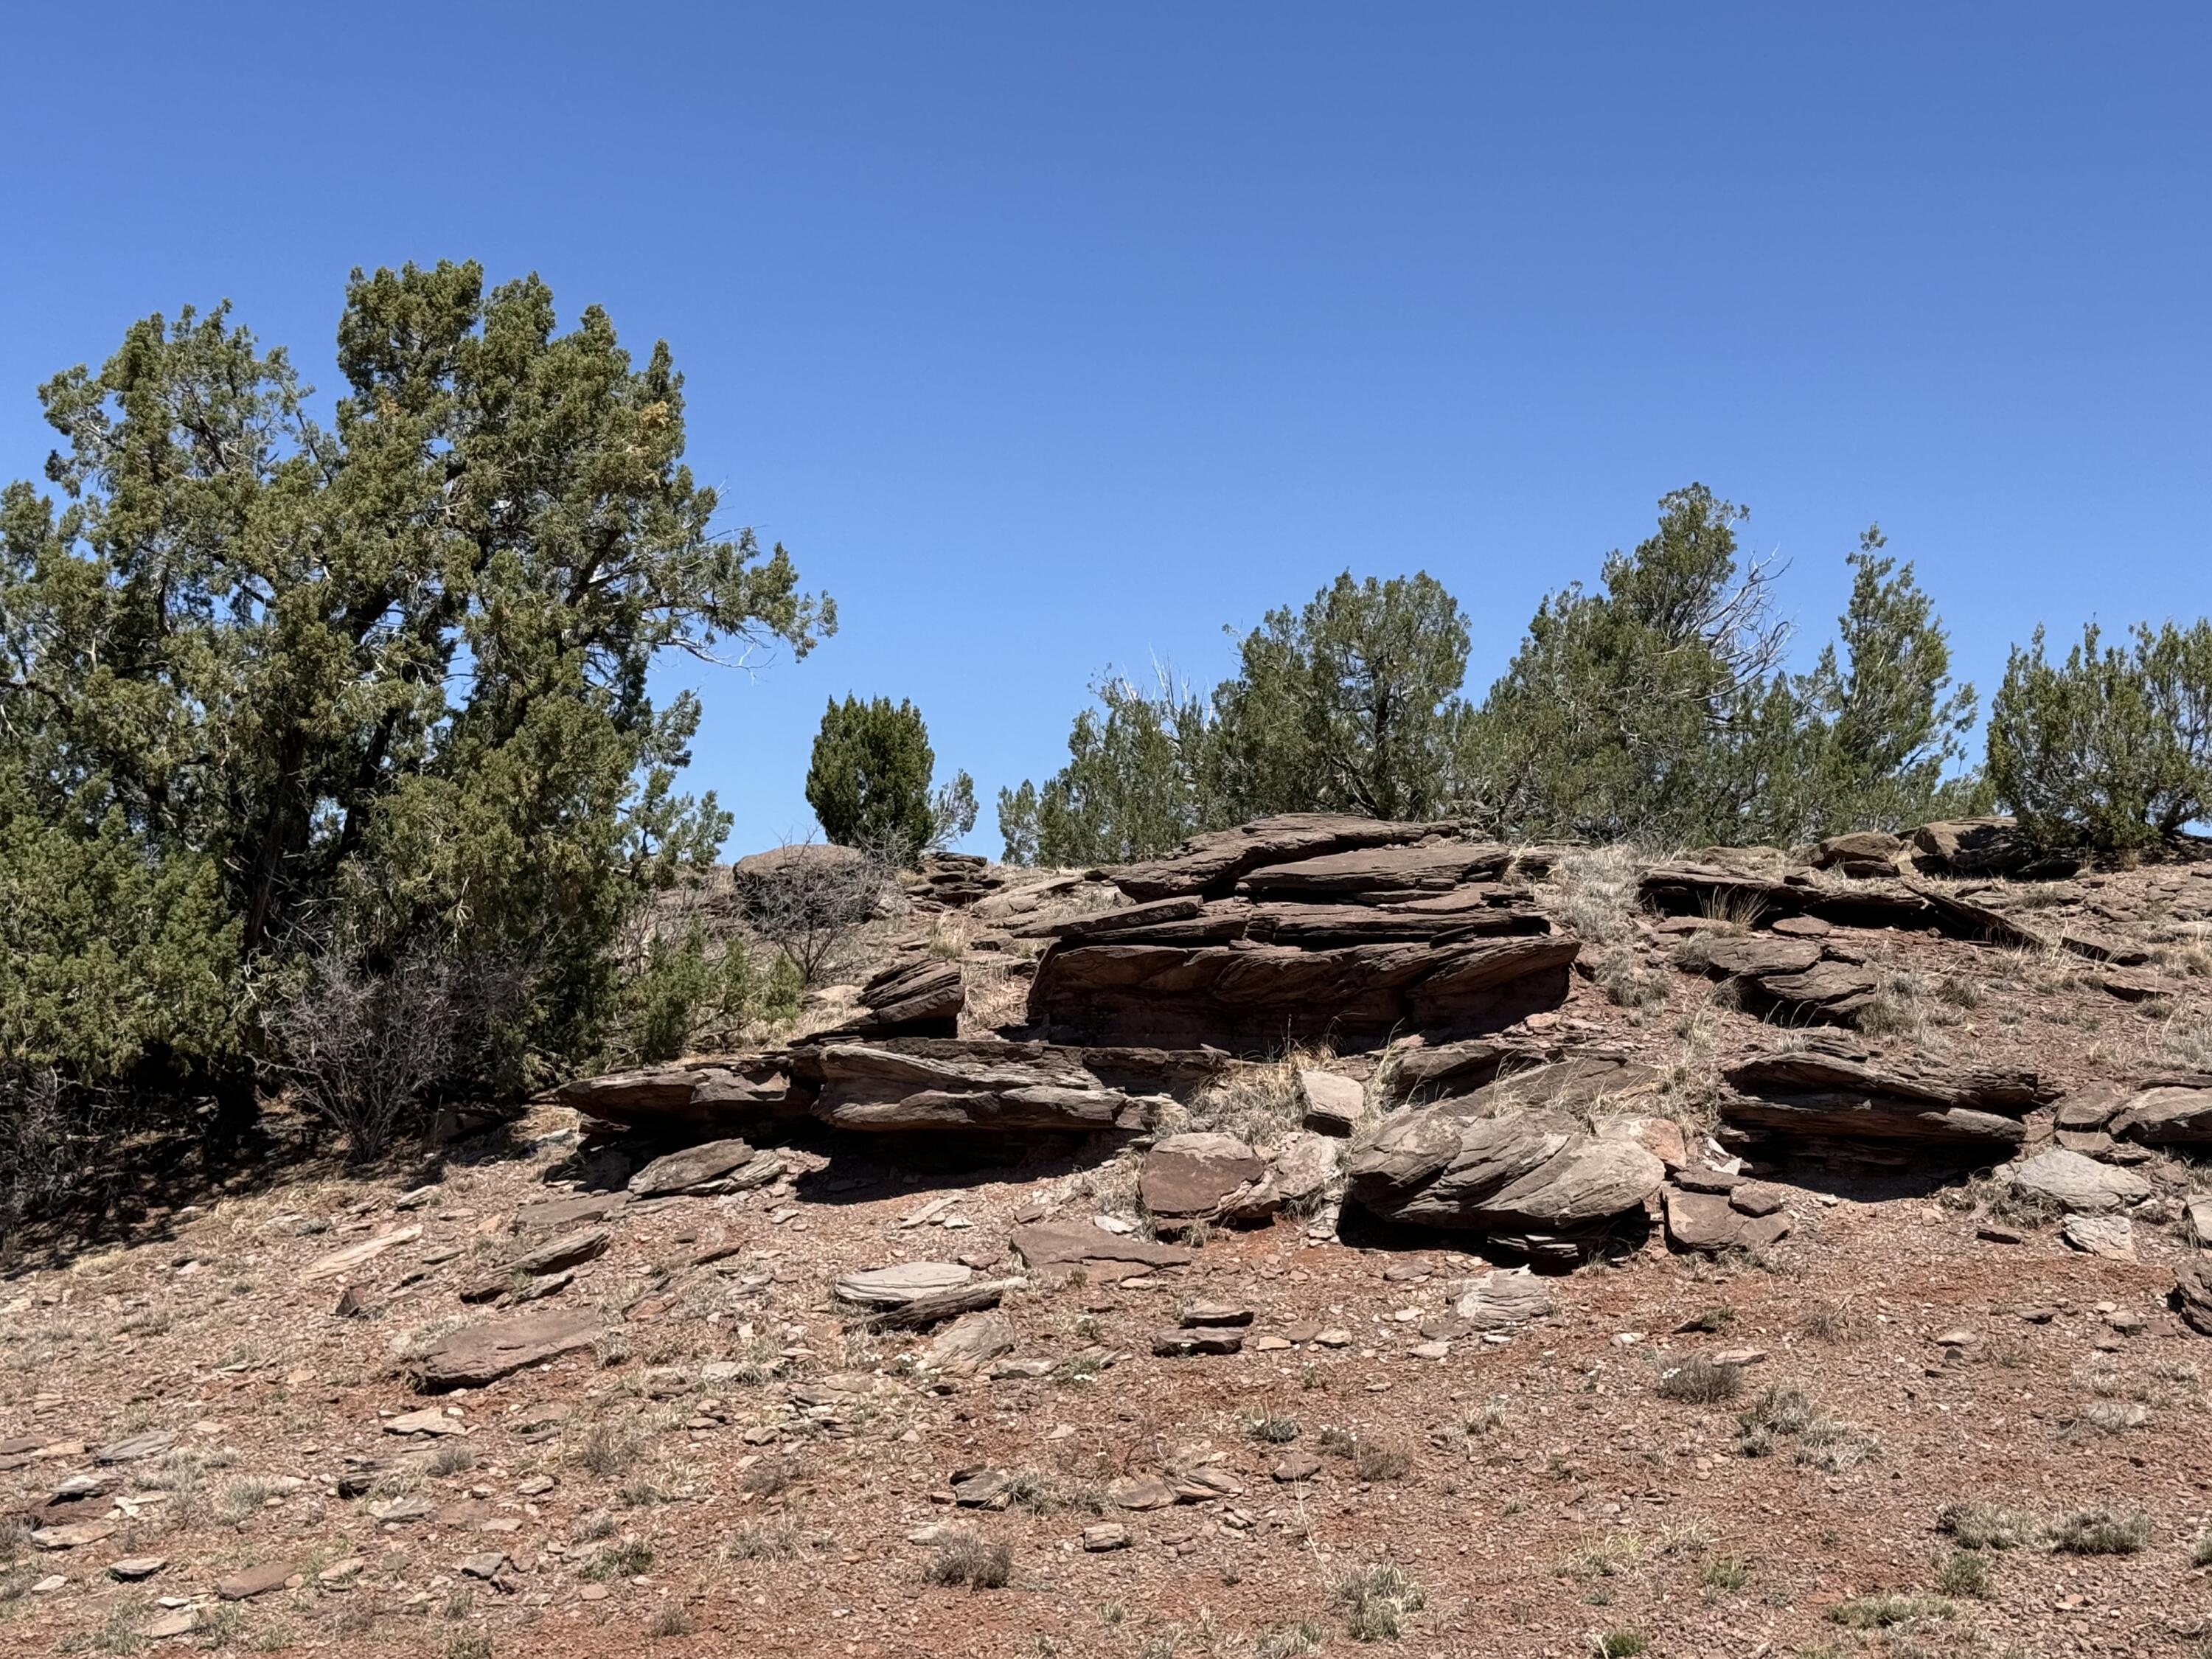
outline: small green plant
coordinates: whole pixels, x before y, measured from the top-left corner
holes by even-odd
[[[466,1631],[454,1633],[447,1643],[446,1659],[491,1659],[493,1650],[489,1634],[480,1631]]]
[[[1354,1472],[1359,1480],[1373,1482],[1394,1480],[1402,1478],[1412,1468],[1413,1460],[1409,1450],[1395,1442],[1362,1437],[1355,1444],[1352,1455]]]
[[[1704,1560],[1700,1565],[1698,1573],[1699,1582],[1708,1589],[1730,1591],[1740,1590],[1749,1582],[1750,1566],[1742,1558],[1733,1556],[1715,1556]]]
[[[2212,1567],[2212,1531],[2198,1534],[2191,1547],[2191,1564],[2193,1568]]]
[[[1590,1639],[1590,1650],[1596,1659],[1631,1659],[1645,1652],[1650,1641],[1640,1631],[1626,1628],[1617,1628],[1593,1634]]]
[[[1300,1424],[1294,1419],[1270,1413],[1249,1416],[1244,1421],[1244,1431],[1253,1438],[1271,1444],[1283,1444],[1297,1440],[1300,1432]]]
[[[1945,1595],[1981,1599],[1987,1597],[1994,1583],[1995,1574],[1987,1554],[1964,1547],[1954,1550],[1939,1570],[1936,1578],[1936,1588]]]
[[[1425,1607],[1425,1589],[1395,1565],[1378,1565],[1359,1569],[1340,1582],[1335,1597],[1346,1612],[1348,1633],[1357,1641],[1395,1640],[1403,1634],[1407,1617]]]
[[[654,1559],[654,1550],[639,1540],[626,1539],[594,1553],[581,1568],[581,1576],[590,1582],[599,1583],[641,1575],[649,1569]]]

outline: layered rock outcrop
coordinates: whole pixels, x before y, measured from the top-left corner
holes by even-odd
[[[1500,880],[1512,859],[1506,848],[1462,840],[1446,826],[1395,824],[1316,815],[1291,815],[1195,838],[1168,858],[1114,872],[1134,907],[1032,928],[1055,939],[1033,976],[1027,1012],[1033,1028],[1060,1042],[1137,1042],[1272,1052],[1287,1041],[1325,1037],[1350,1047],[1373,1045],[1409,1030],[1452,1037],[1498,1030],[1563,1000],[1577,942],[1559,934],[1522,891]]]

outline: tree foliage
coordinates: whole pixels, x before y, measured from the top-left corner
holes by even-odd
[[[1030,781],[1000,792],[998,819],[1008,862],[1087,866],[1126,862],[1155,855],[1184,839],[1208,819],[1203,791],[1209,726],[1205,701],[1163,672],[1152,693],[1125,678],[1104,678],[1093,690],[1100,708],[1079,711],[1069,734],[1069,763],[1040,787]]]
[[[0,985],[9,1048],[109,1072],[167,1053],[234,1069],[254,1039],[247,1005],[260,975],[342,932],[375,973],[421,949],[527,965],[526,1048],[564,1055],[588,1049],[611,1003],[606,941],[641,894],[711,855],[728,823],[714,801],[675,791],[700,712],[691,693],[656,703],[648,670],[671,649],[709,660],[781,640],[801,655],[836,624],[831,603],[801,593],[789,555],[715,526],[719,501],[684,466],[684,391],[664,343],[635,363],[597,307],[561,331],[549,288],[532,276],[489,290],[474,263],[353,273],[337,332],[345,393],[322,423],[282,349],[266,349],[222,307],[138,321],[100,369],[68,369],[40,390],[61,445],[46,467],[60,501],[21,482],[0,495],[0,882],[40,933],[46,960]],[[90,994],[118,1012],[101,1052],[60,1042],[43,1007]]]
[[[2040,628],[2028,647],[2014,649],[1992,707],[1988,737],[1988,768],[1997,799],[2039,841],[2054,847],[2087,846],[2106,854],[2130,854],[2176,836],[2212,809],[2212,623],[2201,619],[2186,629],[2170,621],[2155,630],[2138,623],[2124,644],[2108,644],[2092,623],[2061,664],[2050,661]]]
[[[814,744],[805,792],[824,834],[834,844],[876,849],[902,863],[927,848],[942,846],[972,830],[976,812],[972,781],[964,770],[933,790],[934,754],[921,714],[910,702],[878,697],[865,702],[851,695],[828,704]]]
[[[1663,497],[1655,532],[1632,551],[1607,556],[1595,592],[1575,584],[1543,599],[1517,652],[1478,708],[1462,695],[1469,635],[1457,602],[1425,573],[1387,581],[1343,575],[1301,609],[1278,608],[1239,641],[1237,672],[1206,696],[1106,682],[1070,732],[1068,765],[1043,782],[1001,792],[1000,822],[1010,859],[1104,863],[1155,855],[1189,833],[1268,812],[1324,810],[1409,818],[1468,816],[1501,836],[1687,842],[1796,841],[1846,828],[1905,826],[1942,812],[1975,810],[1986,800],[1977,779],[1954,775],[1977,708],[1972,687],[1953,687],[1947,635],[1911,570],[1884,556],[1878,528],[1863,538],[1838,637],[1802,676],[1782,667],[1790,628],[1774,612],[1775,567],[1740,552],[1744,510],[1696,484]]]

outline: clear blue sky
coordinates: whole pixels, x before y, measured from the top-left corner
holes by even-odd
[[[0,472],[34,477],[49,445],[32,388],[58,367],[104,356],[135,316],[222,297],[328,390],[334,322],[349,266],[475,256],[497,277],[541,271],[568,313],[599,301],[639,351],[665,335],[687,376],[693,465],[842,604],[843,632],[805,662],[703,680],[708,716],[694,774],[737,811],[736,852],[807,830],[802,772],[823,700],[851,690],[915,697],[945,768],[971,769],[986,805],[974,846],[989,851],[996,787],[1051,769],[1093,676],[1160,656],[1203,681],[1230,660],[1222,629],[1352,570],[1435,573],[1471,612],[1477,692],[1510,652],[1539,597],[1645,532],[1660,493],[1694,478],[1753,507],[1752,540],[1794,560],[1785,598],[1812,644],[1832,626],[1857,531],[1877,518],[1940,601],[1964,672],[1987,690],[2028,630],[2212,611],[2212,9],[2172,6],[469,5],[117,7],[89,3],[15,11],[1,54]]]

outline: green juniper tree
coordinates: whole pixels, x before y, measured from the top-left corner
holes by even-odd
[[[2212,811],[2212,623],[2202,619],[2185,629],[2170,621],[2156,629],[2137,623],[2125,645],[2106,645],[2097,625],[2090,624],[2061,664],[2046,658],[2045,634],[2039,628],[2029,647],[2011,652],[2002,686],[1993,701],[1987,737],[1987,768],[1997,799],[2040,842],[2057,848],[2086,846],[2106,855],[2132,855],[2178,836]]]
[[[789,555],[715,527],[718,501],[685,468],[683,386],[664,343],[635,362],[596,307],[561,331],[550,289],[533,276],[490,289],[474,263],[353,273],[337,336],[345,392],[325,424],[281,349],[265,349],[222,307],[137,322],[104,366],[66,370],[40,390],[61,445],[46,468],[60,501],[21,482],[0,495],[0,884],[9,925],[43,941],[35,962],[9,949],[0,985],[8,1057],[54,1054],[90,1077],[154,1067],[236,1079],[255,1041],[253,1011],[293,958],[342,939],[370,972],[420,950],[519,963],[531,988],[510,1031],[509,1057],[586,1054],[612,1004],[607,940],[642,894],[712,854],[729,821],[712,799],[676,792],[700,708],[690,692],[657,703],[647,672],[670,650],[708,659],[780,639],[801,655],[836,625],[831,603],[801,593]],[[103,1053],[58,1042],[52,1010],[89,996],[118,1012]]]
[[[972,781],[964,770],[933,790],[934,755],[921,712],[909,702],[878,697],[866,702],[849,694],[842,702],[829,702],[814,744],[805,793],[830,841],[882,852],[899,862],[909,861],[925,849],[944,845],[972,830],[976,812]]]

